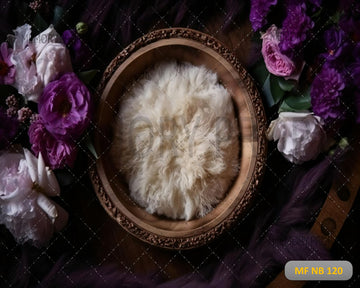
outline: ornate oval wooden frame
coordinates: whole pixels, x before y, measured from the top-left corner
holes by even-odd
[[[267,125],[264,109],[259,93],[252,79],[230,50],[213,37],[198,31],[184,28],[171,28],[151,32],[136,40],[117,55],[109,65],[104,73],[97,90],[99,98],[97,117],[95,123],[95,148],[100,156],[97,160],[96,167],[90,167],[90,176],[98,198],[106,211],[115,220],[127,231],[139,239],[156,246],[169,249],[189,249],[201,246],[216,238],[237,221],[240,216],[247,212],[249,207],[255,196],[264,174],[267,148],[266,138],[265,134]],[[107,133],[101,129],[107,129],[100,124],[102,110],[107,94],[107,86],[118,69],[126,61],[131,60],[132,55],[141,49],[157,42],[157,41],[172,39],[197,42],[198,45],[214,52],[224,61],[231,65],[237,73],[241,89],[246,90],[252,116],[252,146],[255,153],[250,166],[251,174],[245,182],[242,195],[231,208],[226,217],[212,226],[208,225],[202,229],[195,229],[193,233],[173,233],[164,231],[148,229],[149,225],[142,225],[118,200],[114,192],[105,178],[106,174],[102,165],[102,158],[106,152],[100,151],[101,141],[109,141],[108,146],[112,140],[103,135]]]

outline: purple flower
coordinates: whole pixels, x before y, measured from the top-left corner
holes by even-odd
[[[41,151],[42,155],[47,166],[48,166],[52,169],[62,168],[66,165],[73,166],[77,153],[77,148],[75,143],[71,142],[71,143],[56,139],[47,130],[41,118],[31,123],[28,133],[30,142],[32,145],[32,149],[37,157]]]
[[[80,70],[87,69],[91,63],[91,55],[89,47],[79,35],[76,31],[72,30],[65,30],[62,35],[62,38],[64,42],[68,48],[69,49],[72,61],[72,64]]]
[[[39,102],[39,113],[47,130],[57,139],[62,140],[73,140],[79,137],[87,127],[90,121],[90,115],[91,99],[90,94],[87,88],[77,77],[74,73],[67,73],[57,80],[49,83],[45,88]]]
[[[331,68],[327,65],[324,65],[321,71],[315,78],[312,84],[310,95],[311,95],[311,102],[313,109],[314,113],[319,116],[327,122],[337,119],[342,119],[344,110],[341,101],[342,91],[345,87],[345,83],[343,78],[341,74],[335,69]]]
[[[323,0],[286,0],[285,3],[287,6],[292,5],[306,4],[308,9],[313,12],[318,8],[320,8],[322,1]]]
[[[255,32],[256,31],[257,31],[267,24],[267,20],[266,17],[270,10],[271,6],[273,6],[277,4],[277,0],[252,0],[251,3],[250,17],[250,21]]]
[[[15,80],[15,68],[12,62],[11,61],[11,57],[12,49],[9,49],[6,42],[3,42],[0,47],[0,84],[5,84],[10,85],[8,84],[13,84]]]
[[[360,41],[360,28],[359,30],[360,22],[360,3],[353,1],[351,6],[350,4],[346,7],[345,11],[340,19],[339,24],[342,30],[343,29],[346,34],[348,34],[353,41],[358,42]]]
[[[287,15],[283,22],[282,26],[282,30],[280,42],[279,46],[281,52],[287,55],[291,58],[294,59],[298,50],[306,39],[308,35],[310,30],[313,28],[314,24],[310,17],[306,13],[306,7],[305,3],[297,5],[289,5],[287,9]]]
[[[5,147],[9,144],[11,139],[16,135],[18,128],[19,124],[16,118],[14,117],[9,117],[6,110],[0,107],[0,149]]]
[[[322,54],[323,57],[328,61],[333,61],[341,57],[346,51],[349,46],[349,43],[345,41],[346,37],[346,36],[343,30],[339,30],[334,27],[332,27],[324,33],[325,44],[327,52]]]

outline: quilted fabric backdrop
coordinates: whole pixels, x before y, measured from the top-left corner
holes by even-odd
[[[334,179],[346,184],[348,180],[342,170],[342,165],[353,166],[356,158],[346,157],[347,153],[358,153],[355,149],[360,142],[356,135],[348,140],[352,145],[345,151],[301,165],[294,165],[286,161],[277,150],[273,142],[269,143],[265,177],[255,204],[246,216],[238,221],[236,225],[217,240],[203,247],[187,251],[171,251],[153,247],[140,241],[127,233],[108,216],[100,204],[92,187],[88,171],[95,163],[88,151],[82,147],[74,168],[56,172],[61,184],[61,196],[57,200],[70,214],[69,222],[65,229],[54,236],[45,248],[36,248],[29,245],[18,245],[4,226],[0,226],[0,287],[251,287],[264,287],[280,273],[287,261],[297,259],[325,259],[348,260],[354,265],[354,275],[350,281],[338,283],[320,282],[308,282],[304,287],[359,287],[360,279],[360,221],[359,198],[354,204],[342,229],[331,250],[327,250],[308,232],[320,210]],[[0,38],[4,40],[17,26],[27,23],[40,27],[42,19],[36,18],[34,10],[29,7],[29,3],[38,4],[38,13],[50,24],[57,6],[64,10],[55,28],[60,33],[67,29],[73,29],[78,22],[82,21],[88,24],[89,29],[85,40],[91,51],[92,59],[91,66],[100,71],[90,85],[94,96],[96,88],[102,73],[113,58],[132,41],[152,30],[169,27],[185,27],[197,29],[216,37],[229,47],[249,71],[260,56],[260,44],[252,39],[253,33],[249,20],[250,1],[230,0],[218,1],[156,0],[150,1],[80,0],[38,1],[0,1]],[[268,121],[276,118],[276,111],[266,106]],[[91,124],[89,135],[96,128]]]

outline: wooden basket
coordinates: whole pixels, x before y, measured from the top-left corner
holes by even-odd
[[[259,94],[251,78],[230,51],[214,38],[198,31],[182,28],[172,28],[152,32],[140,38],[127,47],[114,58],[104,73],[103,78],[98,88],[98,93],[100,97],[96,112],[94,142],[96,151],[99,156],[95,168],[91,169],[91,178],[100,202],[111,217],[115,219],[123,228],[136,237],[150,244],[169,249],[188,249],[197,247],[205,244],[219,236],[246,213],[250,207],[263,176],[266,157],[266,118]],[[113,128],[123,92],[131,82],[135,80],[146,70],[158,62],[165,60],[177,60],[183,62],[189,62],[195,65],[203,65],[217,73],[221,82],[231,94],[239,123],[241,152],[239,173],[224,199],[208,214],[201,218],[188,221],[174,220],[147,213],[144,209],[134,203],[130,197],[127,183],[117,172],[113,165],[109,155],[113,137]]]

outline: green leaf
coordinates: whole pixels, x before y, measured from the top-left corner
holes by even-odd
[[[88,85],[96,75],[99,71],[99,70],[94,69],[92,70],[84,71],[79,73],[78,75],[80,79],[84,84]]]
[[[254,78],[260,85],[261,86],[263,86],[269,74],[269,73],[263,60],[259,61],[255,64],[251,71],[251,73]]]
[[[36,13],[35,18],[34,16],[33,26],[37,29],[39,33],[43,31],[48,28],[49,25],[47,23],[39,13]]]
[[[54,171],[55,175],[58,181],[60,186],[65,187],[70,185],[73,184],[76,179],[72,173],[66,169],[57,169],[55,170]]]
[[[270,74],[270,82],[272,95],[274,100],[275,104],[279,103],[280,101],[284,96],[286,90],[281,89],[281,88],[277,79],[275,76]]]
[[[297,112],[310,110],[311,106],[310,88],[308,88],[304,93],[294,94],[291,95],[285,98],[281,105],[279,109],[279,113],[282,112]]]
[[[262,87],[262,91],[265,97],[265,99],[269,107],[271,107],[279,103],[284,96],[285,92],[289,91],[290,83],[284,83],[284,87],[280,86],[279,80],[280,78],[273,75],[269,73],[263,60],[261,60],[256,64],[252,70],[252,74],[255,79]],[[293,85],[290,90],[295,86]]]
[[[285,100],[281,103],[281,104],[279,108],[278,113],[285,112],[296,112],[298,111],[294,109],[287,104]]]
[[[280,101],[283,97],[285,93],[285,91],[281,89],[276,79],[273,75],[269,74],[264,83],[262,90],[265,96],[265,98],[269,106],[271,107],[276,104],[280,102]]]
[[[285,100],[289,106],[299,111],[302,111],[307,110],[311,108],[311,101],[310,92],[310,88],[303,93],[299,95],[292,95],[286,98]]]
[[[59,22],[64,14],[64,9],[60,6],[56,5],[58,6],[55,6],[54,10],[53,23],[55,27]]]
[[[91,135],[87,136],[85,140],[85,144],[88,149],[92,155],[93,155],[95,159],[98,159],[99,158],[95,148],[94,146],[91,138],[90,136]]]
[[[265,97],[265,99],[269,107],[271,107],[276,104],[275,103],[271,90],[270,78],[270,74],[269,73],[263,85],[262,90],[263,93]]]
[[[343,13],[341,11],[337,11],[331,18],[332,18],[332,22],[335,22],[333,23],[338,24]]]
[[[278,84],[281,89],[288,92],[289,91],[291,91],[295,86],[295,85],[294,81],[289,80],[285,80],[285,79],[281,77],[277,77],[278,81]]]

